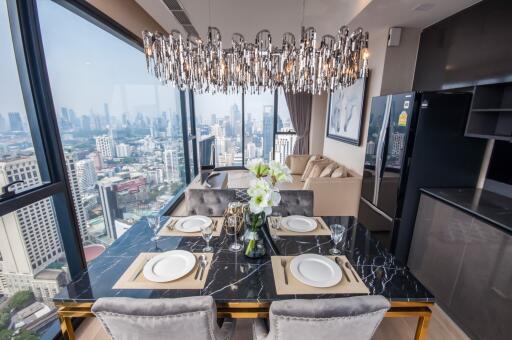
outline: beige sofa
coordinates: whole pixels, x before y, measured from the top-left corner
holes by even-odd
[[[323,156],[299,155],[291,155],[286,158],[286,164],[292,171],[293,183],[280,183],[280,188],[284,190],[297,190],[301,189],[314,191],[314,214],[317,216],[357,216],[362,180],[362,176],[345,167],[346,171],[344,177],[340,178],[324,177],[308,177],[303,182],[302,178],[310,157],[320,158],[327,161],[323,164],[333,161]],[[338,163],[337,166],[343,166]]]

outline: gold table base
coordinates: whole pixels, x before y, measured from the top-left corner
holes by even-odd
[[[384,317],[391,318],[397,318],[418,317],[418,321],[414,338],[416,340],[425,340],[430,319],[432,313],[430,308],[434,303],[414,302],[391,302],[391,307]],[[217,304],[217,314],[219,318],[227,317],[236,319],[259,318],[268,318],[270,303],[246,302],[231,302],[229,303],[221,303]],[[56,303],[62,333],[65,338],[71,340],[75,339],[73,326],[71,322],[72,318],[76,318],[95,317],[91,311],[92,303],[85,303],[63,302],[61,303]]]

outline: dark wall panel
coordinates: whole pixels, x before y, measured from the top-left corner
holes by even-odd
[[[414,90],[434,90],[465,87],[471,85],[506,82],[504,81],[512,81],[512,0],[488,0],[477,4],[446,19],[426,29],[422,32],[418,54],[414,83]]]

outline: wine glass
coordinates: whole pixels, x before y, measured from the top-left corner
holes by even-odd
[[[201,233],[202,237],[206,242],[207,244],[205,248],[203,248],[203,252],[211,252],[213,249],[209,244],[213,234],[213,223],[209,223],[202,226],[201,227]]]
[[[238,236],[237,238],[238,230],[238,217],[237,215],[233,215],[228,217],[228,228],[233,231],[234,238],[234,242],[229,246],[229,250],[234,252],[238,252],[242,249],[242,245],[238,242]]]
[[[161,216],[158,211],[153,211],[148,214],[146,218],[147,218],[148,224],[153,233],[153,237],[150,240],[155,242],[155,246],[154,251],[155,249],[157,251],[161,249],[158,247],[158,240],[160,239],[160,235],[158,235],[158,232],[160,228],[161,218]]]
[[[337,249],[337,245],[343,240],[346,233],[346,227],[340,224],[334,224],[330,225],[331,234],[331,238],[335,246],[328,251],[332,255],[337,255],[341,254],[341,251]]]

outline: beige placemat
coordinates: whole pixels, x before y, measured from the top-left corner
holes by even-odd
[[[310,232],[296,232],[290,231],[286,229],[282,226],[280,224],[281,217],[269,216],[268,220],[271,233],[278,236],[310,236],[327,235],[331,235],[330,230],[326,223],[325,223],[321,217],[314,217],[317,223],[317,228]],[[280,229],[271,228],[273,223],[280,225]]]
[[[188,233],[179,231],[174,228],[171,228],[171,223],[174,224],[180,219],[185,217],[171,217],[166,223],[160,230],[158,233],[159,236],[173,236],[196,237],[201,237],[201,232]],[[220,236],[223,227],[224,221],[224,217],[210,217],[215,225],[216,224],[212,237],[216,237]]]
[[[277,295],[298,294],[369,294],[369,290],[356,272],[358,282],[354,277],[353,273],[349,269],[344,268],[342,281],[335,286],[326,288],[317,288],[306,285],[297,280],[290,271],[290,262],[293,258],[293,256],[272,256],[271,261]],[[286,270],[288,279],[288,285],[285,284],[283,268],[281,264],[281,260],[283,257],[287,260]],[[344,263],[349,261],[345,256],[339,256]],[[326,256],[334,260],[335,256]],[[346,279],[349,275],[350,282]]]
[[[144,266],[151,258],[162,253],[140,253],[138,256],[128,268],[114,285],[112,289],[200,289],[204,288],[209,271],[213,256],[213,253],[194,253],[194,254],[198,260],[200,255],[204,255],[207,257],[208,263],[205,269],[202,280],[195,280],[194,278],[199,265],[199,260],[191,272],[185,276],[177,280],[163,283],[158,283],[146,280],[141,270]]]

